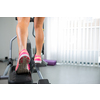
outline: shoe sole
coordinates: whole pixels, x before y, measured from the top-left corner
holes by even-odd
[[[19,60],[19,66],[16,72],[19,74],[24,73],[29,73],[29,71],[27,67],[30,61],[30,60],[29,56],[25,55],[24,55],[20,57]]]

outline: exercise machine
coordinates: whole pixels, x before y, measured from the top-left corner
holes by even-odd
[[[11,84],[50,84],[48,79],[44,79],[39,69],[41,66],[41,64],[35,64],[34,61],[34,55],[33,57],[32,53],[33,55],[31,47],[31,43],[28,38],[27,45],[27,50],[29,54],[31,59],[29,64],[30,66],[30,72],[29,73],[19,74],[18,75],[15,71],[16,64],[15,66],[13,65],[12,52],[12,45],[13,41],[18,37],[16,36],[15,36],[11,39],[10,43],[9,58],[9,60],[6,68],[3,75],[1,77],[0,75],[0,80],[3,79],[8,79],[8,83]],[[37,73],[39,77],[38,83],[35,83],[33,82],[32,73],[35,74],[33,73]],[[30,22],[34,22],[34,18],[30,18]],[[42,61],[44,64],[45,67],[47,64],[45,61],[44,62],[42,58]],[[34,23],[33,25],[33,32],[34,30]],[[15,19],[17,20],[17,16]],[[32,32],[33,36],[36,36],[33,34]],[[8,75],[8,70],[9,72],[9,73]],[[10,72],[9,70],[10,69]]]

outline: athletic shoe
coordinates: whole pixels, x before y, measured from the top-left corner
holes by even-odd
[[[37,55],[35,55],[34,61],[35,63],[39,63],[39,65],[42,61],[41,60],[41,56]]]
[[[15,69],[16,73],[19,73],[17,74],[22,73],[28,73],[30,69],[29,62],[30,62],[30,58],[28,53],[27,50],[23,49],[19,54],[19,59],[18,57],[17,65]]]

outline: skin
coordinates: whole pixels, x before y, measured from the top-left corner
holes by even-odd
[[[18,23],[16,28],[17,40],[19,49],[19,53],[24,49],[28,48],[27,47],[27,43],[28,33],[28,28],[30,21],[30,17],[17,17],[18,21]],[[36,35],[35,33],[36,37],[35,39],[36,43],[36,48],[37,50],[36,55],[40,55],[41,57],[41,53],[44,39],[43,26],[43,24],[45,17],[35,17],[34,20],[34,25],[35,31]]]

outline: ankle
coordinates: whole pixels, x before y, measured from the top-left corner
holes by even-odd
[[[36,56],[39,55],[37,56],[41,56],[41,54],[37,53],[36,52]]]
[[[23,50],[27,50],[25,48],[21,48],[20,50],[19,48],[19,53]]]

